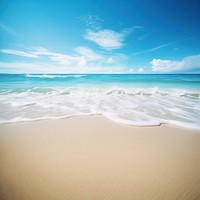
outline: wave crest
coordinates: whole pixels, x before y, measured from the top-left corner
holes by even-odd
[[[45,74],[41,75],[33,74],[26,74],[26,77],[29,78],[80,78],[86,76],[86,75],[79,74],[81,75],[77,74],[72,75],[74,74],[70,75],[55,75]]]
[[[31,121],[39,119],[47,119],[62,118],[77,115],[101,114],[114,121],[126,124],[138,126],[152,126],[167,123],[175,124],[200,130],[199,119],[200,121],[200,93],[196,91],[186,91],[175,89],[168,89],[152,88],[148,89],[142,88],[106,88],[98,87],[69,87],[65,88],[53,87],[52,88],[42,87],[44,88],[36,87],[28,90],[19,92],[13,91],[0,91],[0,123],[26,120]]]

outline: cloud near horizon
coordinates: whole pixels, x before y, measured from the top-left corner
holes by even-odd
[[[15,55],[18,56],[30,58],[35,59],[33,60],[24,62],[20,62],[16,61],[8,63],[2,61],[0,67],[2,69],[8,68],[12,71],[18,70],[18,72],[23,73],[37,73],[37,69],[39,73],[124,73],[124,68],[120,64],[120,60],[124,60],[124,56],[120,54],[112,54],[110,53],[106,54],[102,53],[97,53],[88,47],[81,46],[73,49],[75,53],[71,54],[65,54],[57,53],[50,51],[43,47],[39,47],[31,48],[35,51],[21,51],[17,50],[7,49],[0,50],[2,53]],[[48,62],[41,61],[43,58],[48,59]]]
[[[200,54],[196,55],[190,56],[184,58],[181,60],[168,60],[154,59],[150,62],[152,65],[151,69],[152,69],[153,72],[171,72],[186,71],[194,69],[199,69],[200,72]]]
[[[84,67],[80,66],[70,66],[58,65],[60,66],[53,64],[36,63],[16,62],[10,62],[8,63],[4,62],[0,62],[0,65],[1,73],[11,73],[30,74],[78,74],[91,74],[95,73],[96,74],[100,73],[101,74],[105,74],[109,73],[109,74],[113,73],[115,74],[124,73],[124,69],[123,66],[114,66],[116,67],[104,66],[104,67],[97,65],[92,67],[88,66]]]
[[[15,50],[9,49],[1,49],[0,52],[8,54],[11,54],[19,56],[33,58],[37,58],[38,56],[38,55],[31,52],[27,52]]]
[[[27,52],[23,51],[8,49],[4,49],[0,50],[0,52],[8,54],[10,54],[24,57],[33,58],[39,58],[43,56],[47,56],[51,61],[55,61],[59,64],[68,65],[75,64],[73,65],[83,66],[89,63],[87,62],[90,61],[96,61],[103,58],[102,56],[96,53],[91,49],[86,47],[81,47],[83,46],[74,49],[74,51],[78,54],[76,55],[70,55],[52,52],[42,47],[34,47],[35,51],[31,51]]]
[[[22,51],[10,49],[1,49],[0,52],[7,54],[10,54],[22,57],[26,57],[27,61],[22,62],[14,61],[9,64],[5,62],[1,62],[0,68],[5,70],[5,66],[13,70],[11,71],[18,69],[19,72],[26,73],[32,72],[35,73],[39,72],[44,73],[108,73],[147,73],[146,69],[145,67],[135,68],[129,67],[122,64],[124,60],[129,59],[126,55],[122,54],[114,53],[105,51],[98,53],[87,47],[81,46],[73,49],[74,53],[70,54],[66,54],[58,53],[50,51],[43,47],[36,47],[29,51]],[[150,62],[151,64],[151,71],[148,73],[166,73],[187,72],[200,71],[200,54],[186,57],[181,60],[170,60],[154,59]],[[47,62],[43,60],[44,58],[50,60]],[[23,69],[26,65],[30,69]]]

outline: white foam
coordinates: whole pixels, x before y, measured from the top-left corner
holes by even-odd
[[[26,74],[26,77],[31,78],[80,78],[85,76],[87,75],[80,75],[82,74],[78,75],[80,74],[70,75],[53,75],[47,74],[49,75],[44,74],[42,75],[30,74]]]
[[[29,121],[44,119],[51,119],[68,117],[76,115],[80,115],[101,114],[114,121],[126,124],[138,126],[153,126],[165,123],[170,123],[189,128],[200,129],[200,91],[187,91],[178,89],[142,88],[138,88],[98,87],[71,87],[63,88],[59,87],[53,88],[41,88],[37,87],[21,92],[12,92],[0,94],[0,113],[1,119],[0,123],[8,122]]]

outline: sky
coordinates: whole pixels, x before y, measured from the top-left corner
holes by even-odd
[[[56,74],[63,73],[67,74],[114,73],[200,73],[200,0],[87,0],[0,0],[0,73],[29,73]]]

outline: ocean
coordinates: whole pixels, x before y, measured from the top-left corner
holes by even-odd
[[[136,74],[46,74],[0,74],[0,123],[8,123],[63,118],[80,115],[88,115],[99,114],[119,123],[136,126],[157,126],[161,124],[172,124],[188,128],[200,130],[200,75],[196,74]]]

